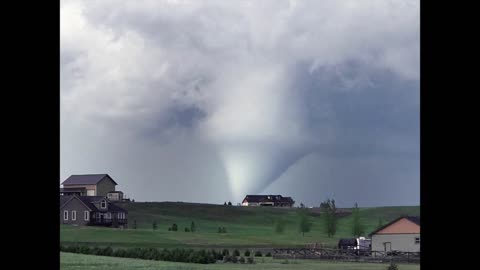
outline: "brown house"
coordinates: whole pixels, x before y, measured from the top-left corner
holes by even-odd
[[[60,189],[60,195],[66,195],[89,196],[101,196],[105,197],[110,192],[114,192],[117,184],[108,174],[87,174],[85,175],[72,175],[63,182],[62,181],[63,188]]]
[[[81,196],[74,195],[70,196],[60,196],[60,223],[63,224],[86,225],[96,225],[100,226],[125,227],[127,226],[127,210],[109,201],[106,197],[100,196]]]

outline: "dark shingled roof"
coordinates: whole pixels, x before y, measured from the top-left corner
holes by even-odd
[[[282,202],[293,203],[293,199],[290,197],[283,197],[280,195],[247,195],[244,200],[248,201],[249,202]],[[269,198],[270,196],[270,200]]]
[[[64,205],[71,197],[69,196],[60,196],[60,207]]]
[[[62,185],[82,185],[86,184],[89,185],[94,185],[96,184],[106,177],[110,178],[116,186],[118,184],[107,174],[86,174],[84,175],[72,175],[63,182]]]
[[[414,223],[420,226],[420,216],[402,216],[390,222],[383,226],[382,226],[371,233],[368,235],[370,236],[380,231],[394,223],[400,220],[401,219],[405,218]]]
[[[76,197],[82,201],[87,207],[94,211],[103,212],[111,211],[112,212],[128,212],[127,210],[111,202],[109,202],[109,200],[102,196],[76,196],[75,194],[75,198]],[[107,209],[98,209],[94,204],[100,202],[105,199],[108,203],[107,204]],[[74,196],[60,196],[60,206],[63,206],[67,201],[73,197]]]

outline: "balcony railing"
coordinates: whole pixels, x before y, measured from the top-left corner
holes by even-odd
[[[126,219],[119,219],[105,218],[101,219],[91,219],[89,223],[91,225],[105,225],[107,226],[116,224],[121,225],[127,224],[128,220]]]

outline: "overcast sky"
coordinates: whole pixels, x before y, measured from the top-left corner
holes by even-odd
[[[118,188],[137,201],[182,201],[211,203],[240,202],[246,194],[281,194],[308,205],[316,205],[328,198],[334,198],[339,206],[352,206],[356,201],[361,206],[418,205],[420,200],[419,149],[419,1],[358,0],[286,1],[178,1],[61,0],[61,182],[72,174],[107,173],[119,183]]]

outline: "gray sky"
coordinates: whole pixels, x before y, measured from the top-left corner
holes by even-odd
[[[138,201],[240,202],[246,194],[281,194],[308,205],[315,205],[332,196],[340,206],[350,206],[357,202],[362,206],[401,205],[419,205],[419,1],[350,1],[346,0],[304,1],[159,1],[125,1],[115,0],[87,1],[61,0],[61,182],[71,174],[108,173],[119,183],[119,189]]]

